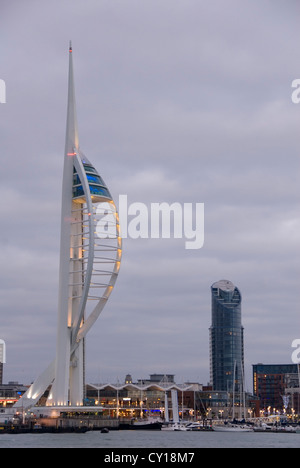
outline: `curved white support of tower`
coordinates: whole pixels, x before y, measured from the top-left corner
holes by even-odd
[[[79,406],[83,404],[84,394],[85,357],[84,340],[87,333],[99,316],[111,293],[118,275],[122,252],[122,243],[120,234],[119,219],[115,204],[107,187],[95,168],[83,154],[79,147],[74,87],[72,53],[72,48],[70,43],[69,54],[69,74],[67,124],[62,192],[61,235],[59,281],[58,316],[56,359],[35,382],[15,406],[33,406],[52,382],[52,389],[46,404],[56,406]]]

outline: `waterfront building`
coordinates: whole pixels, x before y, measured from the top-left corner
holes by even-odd
[[[87,384],[87,390],[88,404],[102,409],[103,416],[116,418],[117,417],[126,419],[137,418],[157,417],[163,419],[173,419],[171,390],[177,391],[179,413],[180,419],[189,420],[231,419],[233,415],[239,418],[244,417],[254,417],[257,413],[257,399],[247,392],[245,396],[245,409],[237,405],[233,413],[232,394],[224,391],[215,391],[209,386],[194,382],[176,383],[174,375],[165,376],[161,375],[162,379],[158,381],[158,374],[152,374],[149,379],[138,379],[137,383],[125,383]]]
[[[178,405],[180,418],[186,419],[190,419],[196,416],[195,398],[195,394],[202,389],[202,385],[188,382],[181,384],[175,383],[174,375],[156,374],[152,374],[149,379],[139,379],[135,384],[134,382],[126,383],[127,375],[124,383],[87,384],[87,405],[101,407],[102,411],[104,417],[131,419],[132,418],[146,418],[150,417],[162,419],[172,419],[173,415],[172,398],[171,393],[173,389],[177,392],[178,400]]]
[[[285,411],[288,413],[300,414],[299,407],[299,381],[298,364],[264,364],[261,363],[253,365],[253,391],[260,401],[260,410],[266,415]],[[283,398],[287,395],[287,399]]]
[[[244,399],[241,406],[239,402],[239,398],[236,399],[236,403],[234,403],[232,393],[225,391],[214,391],[211,386],[204,387],[201,392],[196,393],[196,407],[198,407],[200,413],[203,418],[212,419],[221,419],[226,420],[235,418],[239,419],[246,418],[251,418],[259,415],[259,403],[258,398],[247,392],[245,392]]]
[[[220,280],[212,285],[211,289],[212,307],[212,324],[210,328],[210,367],[211,381],[214,391],[222,391],[234,393],[238,399],[240,395],[243,391],[244,369],[244,344],[243,327],[241,321],[241,294],[239,290],[231,281],[225,280]]]
[[[128,422],[134,419],[155,420],[173,420],[173,406],[172,391],[177,393],[179,417],[184,420],[200,420],[205,421],[232,418],[233,413],[232,406],[232,395],[227,392],[215,391],[209,386],[204,386],[197,382],[176,383],[174,374],[152,374],[148,379],[139,379],[134,383],[129,373],[124,382],[96,384],[86,384],[84,406],[80,408],[76,406],[46,406],[51,386],[46,391],[33,410],[36,415],[43,415],[51,418],[80,416],[85,414],[94,415],[102,420],[109,421],[115,420]],[[7,386],[0,387],[0,406],[8,407],[13,405],[28,388],[11,381]],[[252,417],[260,414],[256,410],[258,399],[247,393],[245,397],[245,417]],[[235,410],[235,416],[241,418],[241,409],[238,405]]]
[[[173,374],[150,374],[150,378],[148,379],[142,379],[138,380],[138,384],[141,385],[145,385],[149,384],[156,383],[166,384],[171,383],[171,384],[175,382],[175,375]]]
[[[83,153],[79,145],[73,71],[73,51],[70,43],[69,54],[69,68],[67,118],[62,191],[60,252],[57,341],[56,357],[44,372],[32,385],[16,406],[31,407],[37,402],[51,384],[52,386],[46,404],[54,406],[82,406],[85,396],[85,340],[87,333],[98,318],[114,287],[119,272],[122,250],[118,214],[110,192],[96,169]]]
[[[125,378],[125,384],[131,384],[132,382],[132,378],[131,374],[127,374]]]
[[[5,408],[13,406],[28,389],[28,386],[24,386],[24,385],[14,381],[10,381],[6,384],[0,384],[0,408]]]

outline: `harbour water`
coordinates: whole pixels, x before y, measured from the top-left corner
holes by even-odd
[[[109,451],[118,448],[125,448],[127,453],[130,453],[130,448],[177,449],[222,448],[300,448],[300,434],[260,433],[229,433],[207,432],[179,432],[147,431],[125,431],[114,431],[104,434],[99,431],[92,431],[81,434],[74,433],[64,434],[0,434],[0,448],[104,448]]]

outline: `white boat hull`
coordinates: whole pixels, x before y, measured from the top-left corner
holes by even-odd
[[[191,429],[188,429],[185,425],[176,423],[175,424],[171,424],[167,426],[162,426],[161,430],[164,431],[188,431]]]
[[[253,429],[249,427],[241,426],[227,426],[215,425],[217,426],[213,426],[213,430],[217,432],[253,432]]]

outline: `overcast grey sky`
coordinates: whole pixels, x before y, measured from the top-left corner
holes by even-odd
[[[299,129],[300,106],[291,102],[292,80],[300,78],[299,29],[299,1],[259,0],[67,0],[0,0],[0,78],[7,82],[6,104],[0,104],[1,169],[0,198],[1,239],[0,262],[0,337],[7,343],[7,361],[3,379],[30,383],[54,357],[56,336],[61,186],[65,131],[69,40],[72,39],[80,147],[102,175],[117,202],[120,194],[127,194],[129,202],[205,203],[205,244],[201,250],[185,250],[183,239],[125,239],[123,258],[119,278],[110,300],[96,324],[87,336],[87,382],[123,380],[128,372],[136,380],[151,373],[174,373],[178,382],[194,379],[205,384],[209,379],[209,329],[211,322],[210,286],[216,281],[226,278],[238,286],[242,294],[242,320],[245,330],[245,361],[247,385],[251,390],[251,365],[257,363],[291,363],[291,342],[299,337],[300,253]]]

